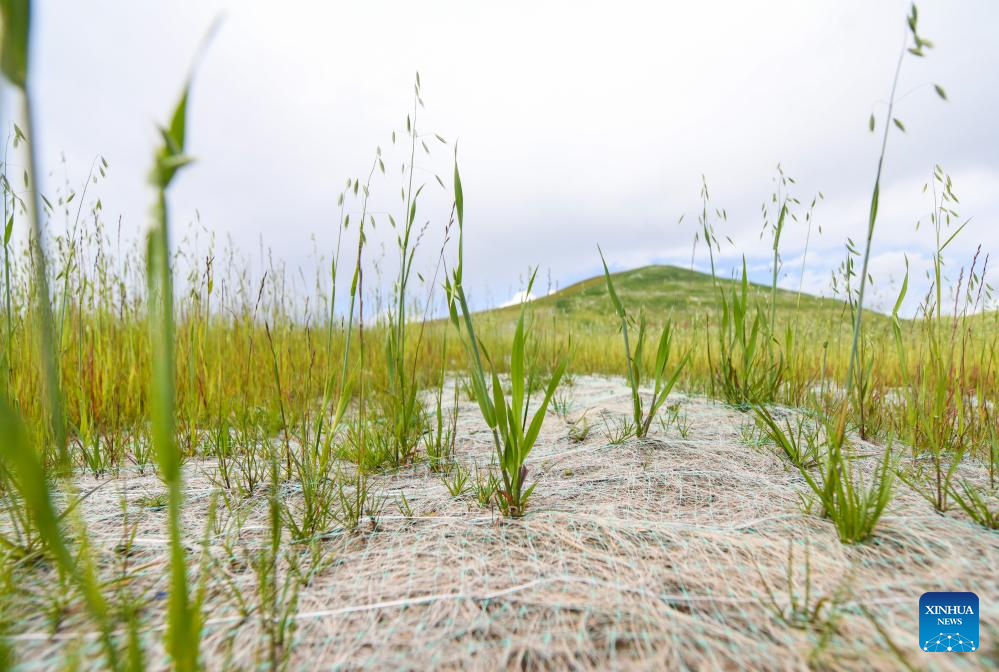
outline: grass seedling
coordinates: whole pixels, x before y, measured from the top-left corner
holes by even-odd
[[[665,414],[659,418],[660,427],[663,432],[667,432],[670,426],[674,424],[678,421],[680,412],[680,402],[675,402],[667,405],[665,409]]]
[[[283,506],[285,523],[293,539],[297,541],[307,540],[328,530],[336,520],[336,511],[338,487],[335,477],[335,471],[330,454],[315,454],[310,451],[303,451],[301,455],[293,455],[293,480],[301,487],[302,507],[295,509],[289,506]]]
[[[565,393],[560,391],[555,394],[552,400],[551,404],[553,412],[560,418],[564,420],[567,418],[572,409],[574,402],[571,394]]]
[[[978,487],[966,481],[960,481],[960,492],[954,484],[949,485],[949,495],[969,517],[983,527],[994,530],[999,529],[999,497],[996,492],[984,487]]]
[[[755,450],[759,450],[764,445],[766,440],[759,425],[755,420],[749,421],[744,421],[739,425],[740,442],[744,445]]]
[[[20,91],[25,132],[15,127],[18,138],[27,139],[28,164],[25,170],[26,185],[31,189],[31,197],[22,203],[26,209],[30,223],[30,229],[35,305],[38,315],[36,337],[40,354],[41,376],[50,434],[61,468],[65,469],[69,467],[66,429],[57,355],[43,231],[41,219],[42,197],[38,184],[37,139],[33,134],[35,111],[28,85],[32,4],[29,0],[3,0],[0,4],[0,28],[3,32],[0,68],[5,78]],[[12,226],[12,219],[5,221],[5,241],[9,241],[9,231]],[[10,296],[8,287],[7,299],[9,307]]]
[[[737,286],[732,288],[728,299],[721,287],[718,294],[721,313],[721,323],[717,335],[720,355],[716,371],[717,384],[725,401],[745,410],[749,405],[772,402],[776,399],[784,374],[784,364],[781,358],[773,358],[769,343],[773,340],[773,336],[759,306],[756,306],[753,317],[750,322],[749,285],[745,259],[743,258],[741,281]],[[762,343],[769,344],[761,348]]]
[[[346,473],[341,469],[335,476],[337,506],[335,510],[336,522],[348,531],[356,530],[367,517],[373,528],[377,526],[377,521],[385,505],[385,498],[378,495],[367,478],[358,469],[351,473]]]
[[[176,368],[173,283],[170,255],[167,191],[178,171],[193,160],[185,152],[188,102],[191,82],[189,78],[175,107],[168,126],[160,129],[163,143],[155,156],[150,180],[156,192],[152,226],[147,239],[147,287],[149,302],[148,321],[152,355],[149,397],[152,437],[160,477],[167,486],[170,548],[170,587],[166,642],[168,651],[176,669],[184,672],[198,670],[202,619],[200,595],[193,598],[188,592],[187,561],[180,520],[183,501],[180,451],[176,439],[177,432],[175,383]]]
[[[635,423],[627,418],[620,418],[613,416],[602,418],[604,429],[604,435],[609,444],[614,445],[622,445],[629,439],[637,436],[637,431]]]
[[[397,503],[397,507],[402,515],[407,518],[412,518],[414,514],[411,506],[404,492],[400,492],[400,497]]]
[[[881,460],[879,467],[874,470],[870,483],[865,485],[863,477],[854,464],[855,457],[847,456],[844,451],[845,438],[841,426],[827,428],[828,450],[820,467],[821,475],[817,479],[806,467],[798,466],[798,470],[822,506],[825,516],[831,520],[835,526],[841,542],[849,544],[862,542],[870,537],[891,498],[895,474],[892,464],[890,448]]]
[[[629,317],[615,290],[606,261],[600,251],[608,294],[620,321],[625,350],[627,379],[631,389],[635,434],[639,439],[647,436],[652,421],[674,387],[690,356],[689,352],[683,356],[671,374],[667,374],[673,339],[672,320],[667,320],[661,331],[653,371],[654,386],[649,408],[645,411],[640,393],[642,360],[647,328],[645,313],[641,313],[638,323],[638,332],[634,352],[632,352],[629,339]]]
[[[820,457],[820,446],[818,440],[818,434],[814,426],[808,421],[796,415],[794,426],[789,418],[785,418],[782,426],[765,407],[756,405],[753,409],[757,420],[757,425],[767,438],[775,444],[792,464],[800,469],[809,469],[818,465]]]
[[[459,384],[454,385],[452,405],[446,414],[444,402],[445,371],[443,365],[437,377],[435,392],[435,422],[424,435],[423,439],[431,470],[442,474],[454,461],[455,447],[457,436],[457,430],[459,391]],[[442,341],[442,361],[446,361],[444,357],[446,353],[447,339],[446,334]]]
[[[666,406],[666,415],[659,418],[659,424],[661,431],[667,435],[671,427],[675,427],[680,438],[687,439],[692,428],[692,422],[687,412],[681,412],[681,407],[679,401]]]
[[[837,600],[826,595],[815,599],[811,561],[810,542],[806,537],[804,552],[804,569],[803,590],[799,591],[795,578],[795,556],[793,542],[789,538],[786,567],[786,600],[779,599],[776,591],[766,579],[761,569],[757,568],[761,581],[766,589],[769,606],[774,618],[793,628],[806,629],[824,629],[836,620],[839,605]]]
[[[525,326],[526,300],[521,306],[512,345],[510,359],[510,377],[512,389],[508,400],[504,394],[498,372],[476,335],[462,282],[463,273],[463,198],[459,173],[456,165],[454,175],[455,208],[459,226],[459,242],[458,263],[446,285],[446,289],[451,322],[460,334],[464,328],[463,343],[470,362],[472,387],[482,415],[491,431],[502,478],[502,488],[498,493],[499,505],[504,514],[513,517],[523,516],[535,485],[527,485],[528,472],[525,462],[536,442],[550,402],[566,369],[567,359],[563,355],[555,367],[541,401],[529,419],[530,404],[525,367],[527,332]],[[486,368],[482,360],[488,363],[491,385],[486,382]],[[529,282],[525,296],[529,295],[536,271]]]
[[[679,414],[675,425],[681,439],[688,439],[692,426],[692,422],[686,412]]]
[[[442,475],[441,479],[452,498],[457,498],[464,494],[469,487],[469,471],[459,463],[454,463],[451,468]]]
[[[585,416],[570,425],[568,434],[571,441],[578,443],[585,441],[588,437],[591,430],[591,426],[587,418]]]
[[[282,580],[280,569],[282,535],[284,527],[282,523],[288,518],[284,515],[279,478],[280,460],[275,451],[271,450],[269,456],[270,481],[268,491],[268,540],[254,553],[251,564],[256,574],[256,587],[258,602],[257,611],[264,636],[259,643],[260,649],[258,657],[266,661],[267,669],[279,670],[287,656],[291,624],[291,616],[295,611],[297,603],[297,584],[291,571],[286,571]],[[295,555],[289,552],[288,557],[290,564],[295,562]]]
[[[92,475],[95,479],[100,478],[109,473],[116,477],[122,460],[122,446],[114,441],[113,437],[108,437],[102,441],[100,436],[94,431],[88,429],[77,429],[77,452],[83,465]]]
[[[481,508],[491,508],[495,497],[500,488],[499,482],[494,473],[488,469],[481,471],[476,463],[475,468],[475,479],[474,488],[477,502]]]

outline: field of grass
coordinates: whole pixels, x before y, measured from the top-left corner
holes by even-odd
[[[961,232],[949,177],[936,170],[934,283],[914,319],[898,316],[907,282],[890,316],[865,309],[870,246],[876,231],[881,172],[889,135],[900,133],[890,109],[871,126],[884,136],[865,239],[847,244],[833,299],[777,288],[782,228],[802,205],[779,189],[766,231],[773,241],[773,282],[768,285],[662,265],[603,274],[518,306],[475,312],[465,295],[464,226],[476,209],[464,199],[457,154],[448,186],[454,206],[427,283],[414,281],[422,179],[412,157],[426,140],[418,130],[421,86],[417,75],[412,111],[397,141],[411,160],[403,167],[399,213],[377,221],[397,233],[397,249],[379,262],[392,278],[392,292],[375,312],[365,229],[377,223],[369,207],[371,176],[384,170],[381,154],[337,196],[342,229],[360,229],[356,248],[331,250],[333,264],[304,310],[280,266],[253,282],[230,249],[190,250],[171,242],[170,185],[186,169],[187,89],[167,118],[149,176],[155,194],[148,236],[125,251],[104,220],[101,202],[72,192],[50,197],[39,192],[28,62],[30,2],[2,0],[3,74],[23,105],[8,142],[25,163],[3,161],[4,236],[0,374],[0,668],[223,669],[375,668],[550,669],[570,668],[975,669],[999,660],[997,581],[999,498],[999,319],[986,278],[987,258],[968,260],[954,287],[941,280],[947,245]],[[982,598],[983,647],[977,656],[931,660],[913,645],[917,596],[929,590],[973,590]],[[911,41],[898,63],[926,54],[914,7],[907,20]],[[700,227],[714,266],[715,233],[706,203]],[[52,236],[47,223],[67,212],[72,223],[66,235]],[[101,158],[85,184],[98,184],[109,164]]]
[[[641,308],[651,315],[670,316],[677,319],[710,311],[717,301],[717,289],[709,274],[668,265],[654,265],[612,274],[613,283],[622,300],[636,309]],[[604,276],[597,276],[571,285],[551,295],[538,298],[533,305],[535,314],[540,316],[550,311],[583,324],[602,322],[608,313],[609,300]],[[777,310],[782,317],[799,312],[809,321],[841,321],[845,308],[843,302],[777,288]],[[770,287],[752,283],[751,290],[754,301],[769,303]],[[736,281],[728,278],[720,278],[716,281],[723,289],[730,290]]]

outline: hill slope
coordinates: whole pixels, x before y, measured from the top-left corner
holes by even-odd
[[[651,265],[611,274],[615,289],[628,310],[636,316],[643,307],[652,320],[671,315],[679,319],[714,311],[717,305],[717,293],[710,275],[670,265]],[[558,316],[587,321],[601,320],[612,311],[603,274],[576,283],[549,295],[536,299],[532,304],[536,312],[555,312]],[[822,318],[846,319],[845,308],[843,301],[778,288],[777,295],[778,321],[797,313],[809,319]],[[751,283],[749,294],[764,307],[769,306],[770,287]],[[728,295],[731,289],[737,286],[737,281],[719,278],[718,282]],[[502,311],[516,310],[515,305],[497,310]],[[883,315],[872,313],[883,319]]]

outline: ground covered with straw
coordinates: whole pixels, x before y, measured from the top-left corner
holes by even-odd
[[[486,471],[493,456],[492,440],[473,401],[459,404],[457,460],[471,471],[469,486],[456,498],[425,462],[371,477],[381,508],[354,530],[334,529],[304,544],[284,543],[268,614],[256,607],[260,573],[253,567],[255,549],[270,543],[266,495],[220,505],[214,526],[204,533],[215,462],[191,461],[185,466],[185,531],[193,558],[207,548],[207,559],[191,571],[207,572],[202,657],[211,668],[253,668],[270,647],[292,669],[809,669],[977,669],[997,660],[999,537],[956,512],[941,514],[901,483],[870,541],[846,546],[812,504],[803,478],[754,431],[750,413],[699,397],[671,396],[677,423],[655,425],[648,438],[612,443],[615,423],[628,414],[631,394],[622,380],[587,376],[572,380],[564,415],[550,414],[528,464],[528,478],[538,482],[525,518],[508,519],[476,499],[474,466]],[[129,589],[145,595],[141,610],[148,663],[168,667],[161,641],[169,582],[164,486],[152,470],[129,469],[110,482],[80,477],[80,492],[98,487],[80,506],[103,576],[110,582],[125,562]],[[57,620],[49,606],[59,586],[52,571],[35,568],[28,583],[18,586],[16,625],[7,633],[21,663],[31,668],[93,662],[97,644],[78,605],[66,604]],[[919,595],[934,590],[970,590],[980,596],[983,649],[975,654],[946,656],[921,653],[917,645]],[[967,458],[960,467],[964,479],[987,479],[983,466]],[[857,442],[858,460],[876,463],[884,449]],[[289,482],[281,492],[284,505],[294,509],[301,497]]]

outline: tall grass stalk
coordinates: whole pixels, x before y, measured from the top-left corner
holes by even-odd
[[[27,138],[27,165],[25,174],[30,196],[25,205],[30,225],[30,238],[34,279],[33,291],[38,318],[36,337],[38,343],[51,440],[62,468],[69,466],[66,431],[53,329],[54,327],[41,216],[41,194],[38,180],[37,141],[34,135],[34,106],[29,84],[30,30],[32,9],[30,0],[3,0],[1,6],[3,35],[0,56],[0,66],[6,79],[20,91],[22,120]],[[5,251],[10,237],[5,229]]]
[[[629,317],[615,290],[609,269],[601,251],[598,247],[603,266],[606,286],[613,307],[620,320],[625,352],[627,379],[631,388],[634,424],[636,436],[643,439],[647,435],[653,420],[675,385],[690,356],[689,351],[682,357],[671,374],[667,375],[667,368],[670,358],[673,340],[673,329],[672,320],[667,320],[660,333],[653,371],[654,387],[648,410],[644,410],[640,392],[642,360],[647,330],[646,318],[643,310],[639,320],[637,340],[633,354],[629,340]]]
[[[26,429],[21,419],[4,398],[0,398],[0,452],[7,474],[21,496],[35,526],[49,554],[54,560],[61,574],[67,577],[83,598],[87,611],[99,628],[99,637],[107,665],[114,670],[124,669],[114,639],[114,628],[109,606],[101,591],[101,583],[97,575],[95,564],[90,555],[82,526],[77,532],[80,536],[80,552],[74,557],[67,542],[68,534],[61,528],[64,516],[56,512],[53,492],[48,479],[42,456],[30,445]]]
[[[848,399],[854,383],[855,371],[858,365],[859,348],[862,330],[863,304],[868,277],[870,255],[878,212],[881,180],[889,135],[892,126],[904,131],[904,125],[893,116],[898,84],[905,55],[909,53],[921,58],[924,54],[923,49],[932,47],[931,43],[920,36],[918,32],[918,11],[913,3],[906,22],[913,41],[913,47],[903,47],[899,54],[892,82],[888,105],[883,124],[881,144],[870,205],[866,236],[860,276],[857,305],[854,321],[851,350],[849,358],[845,389]],[[874,130],[875,122],[873,114],[870,121],[870,129]]]
[[[3,463],[0,473],[8,482],[0,484],[8,493],[12,484],[23,499],[31,520],[62,575],[68,577],[84,599],[88,612],[99,628],[100,640],[108,666],[115,671],[122,668],[113,636],[113,624],[107,602],[103,597],[82,524],[78,530],[79,554],[74,558],[66,541],[68,537],[61,525],[64,516],[56,513],[53,494],[46,471],[46,451],[37,451],[31,446],[25,424],[4,393],[0,398],[0,457]],[[42,371],[41,377],[46,396],[50,440],[55,444],[61,473],[69,464],[54,342],[46,260],[40,216],[41,196],[37,179],[37,139],[32,135],[33,107],[28,84],[30,45],[31,3],[27,0],[0,0],[0,25],[3,31],[0,58],[0,68],[7,79],[21,91],[24,122],[30,137],[26,180],[32,191],[30,202],[26,207],[31,223],[31,242],[35,304],[40,316],[37,335]],[[9,243],[12,213],[5,227],[5,252]],[[8,283],[7,298],[9,308],[10,296]]]
[[[411,460],[426,423],[424,411],[418,396],[418,384],[415,378],[415,367],[410,368],[407,361],[409,321],[407,317],[407,290],[411,277],[418,240],[414,236],[418,200],[423,190],[423,184],[414,189],[415,160],[418,141],[429,154],[429,152],[417,129],[418,112],[423,105],[420,76],[417,72],[414,87],[413,111],[406,121],[406,130],[409,140],[409,157],[403,201],[405,206],[401,229],[396,236],[399,255],[399,268],[394,287],[394,305],[390,312],[390,326],[387,331],[386,352],[389,384],[387,400],[387,415],[392,427],[394,462],[401,465]],[[396,221],[390,216],[393,229],[399,230]]]
[[[459,243],[458,264],[445,284],[451,321],[460,334],[465,327],[463,340],[470,362],[470,374],[474,395],[484,419],[491,430],[502,480],[498,503],[501,510],[510,517],[524,516],[530,496],[536,484],[527,485],[528,472],[525,462],[537,439],[550,402],[566,369],[568,359],[563,355],[555,366],[540,403],[530,417],[530,396],[526,367],[526,343],[529,335],[525,327],[526,299],[521,305],[510,354],[510,378],[512,390],[509,400],[505,396],[496,366],[477,338],[463,285],[463,196],[459,172],[456,163],[454,175],[455,204],[459,228]],[[529,296],[536,273],[535,269],[524,296]],[[488,383],[483,358],[488,363],[490,379]]]
[[[719,350],[719,360],[716,364],[710,360],[711,352],[708,346],[709,366],[720,390],[722,398],[729,403],[746,409],[751,404],[767,403],[775,400],[783,380],[785,367],[782,359],[771,357],[773,335],[759,305],[751,306],[751,300],[745,259],[743,258],[741,280],[732,287],[728,298],[719,284],[718,295],[721,317],[717,335]]]
[[[0,174],[0,186],[3,198],[3,249],[4,271],[4,318],[5,326],[2,367],[3,373],[4,393],[10,397],[13,380],[13,359],[14,337],[13,315],[14,311],[11,278],[11,242],[14,225],[14,214],[17,208],[18,200],[16,193],[11,186],[7,174],[8,164],[8,152],[10,140],[5,145],[3,165]]]
[[[152,225],[147,238],[147,287],[149,304],[148,321],[152,355],[149,400],[153,443],[160,475],[167,487],[170,552],[170,588],[167,629],[167,649],[177,670],[185,671],[198,670],[202,617],[199,600],[188,593],[187,561],[180,518],[183,504],[181,458],[177,438],[175,378],[176,374],[174,304],[167,191],[178,171],[193,160],[185,151],[187,128],[187,107],[192,80],[189,76],[167,127],[160,129],[163,143],[156,153],[149,180],[157,193],[152,213]]]

